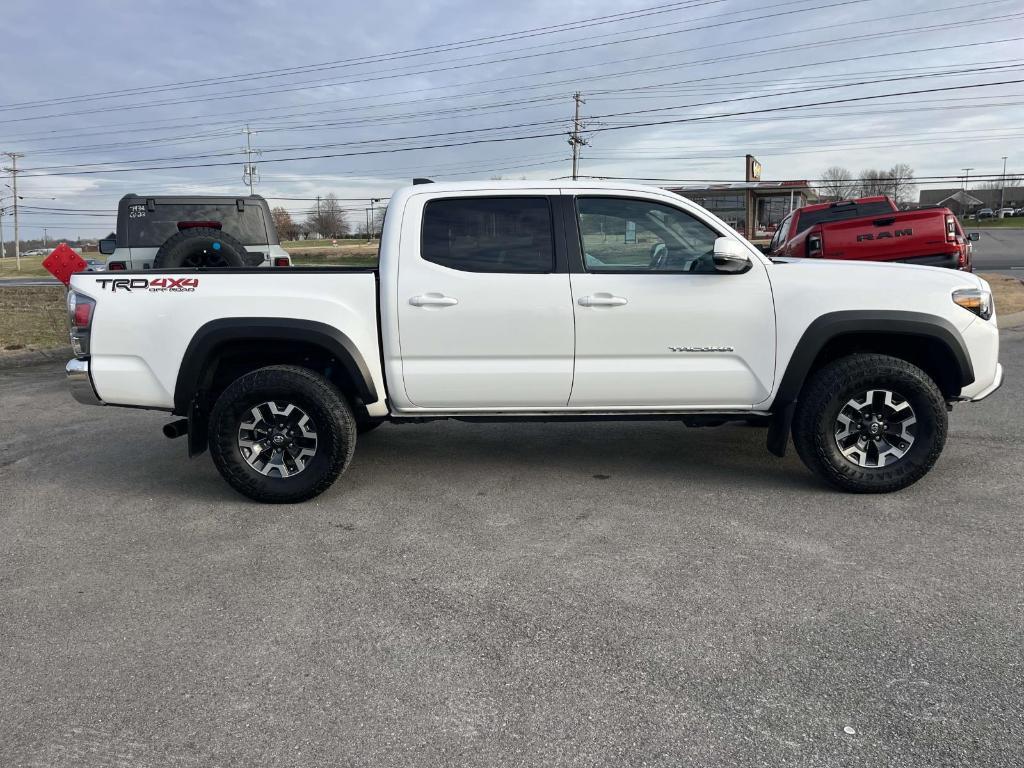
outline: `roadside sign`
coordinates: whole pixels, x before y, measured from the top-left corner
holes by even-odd
[[[72,275],[85,269],[87,265],[84,259],[75,251],[65,243],[60,243],[42,262],[42,266],[64,284],[68,286]]]

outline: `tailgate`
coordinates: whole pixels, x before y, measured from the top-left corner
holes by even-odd
[[[944,212],[939,209],[901,212],[880,216],[860,218],[822,224],[825,258],[888,261],[934,255],[955,251],[955,244],[946,244]]]

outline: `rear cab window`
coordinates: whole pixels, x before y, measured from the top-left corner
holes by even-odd
[[[421,259],[435,264],[464,272],[540,274],[554,272],[554,242],[551,205],[547,197],[518,196],[498,197],[445,198],[428,201],[424,208],[420,250]]]
[[[891,215],[895,212],[887,202],[873,202],[871,203],[845,205],[814,211],[802,212],[798,214],[798,233],[819,224],[848,220],[868,216]]]

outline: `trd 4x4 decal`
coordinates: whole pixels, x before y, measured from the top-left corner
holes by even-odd
[[[199,286],[198,278],[184,277],[180,278],[170,277],[161,277],[152,279],[138,278],[100,278],[96,281],[102,291],[109,288],[111,292],[143,290],[150,292],[194,292]]]

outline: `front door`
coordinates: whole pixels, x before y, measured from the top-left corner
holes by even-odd
[[[566,407],[572,383],[574,333],[568,269],[556,265],[556,230],[553,213],[556,200],[543,193],[527,193],[488,197],[452,195],[413,205],[405,213],[422,223],[418,243],[407,243],[417,254],[402,258],[398,279],[398,316],[404,387],[409,402],[416,407],[456,410]]]
[[[715,239],[725,234],[678,206],[654,198],[582,195],[575,199],[582,255],[571,277],[576,327],[576,360],[571,407],[658,409],[697,407],[707,410],[749,408],[767,399],[773,384],[775,361],[775,321],[773,299],[764,263],[751,254],[752,268],[743,274],[716,273],[712,257]]]

